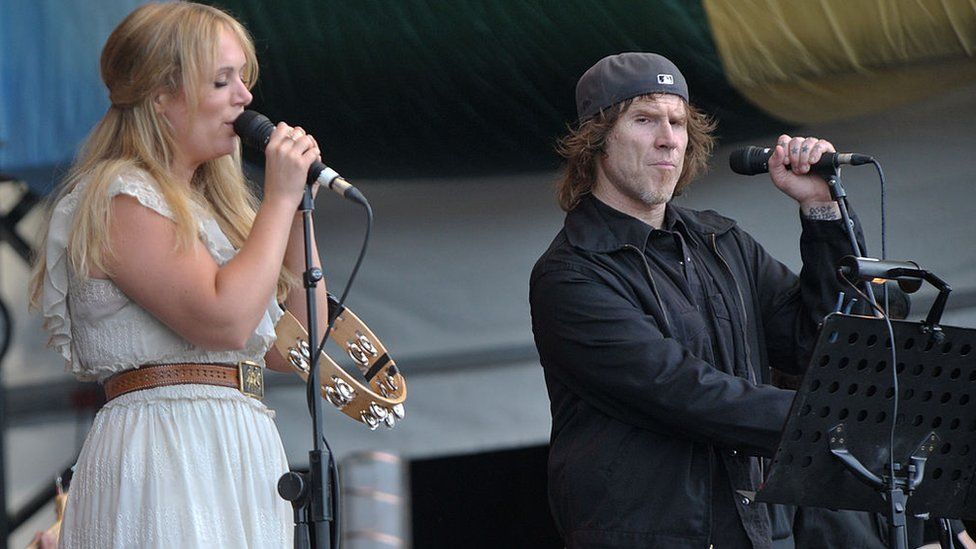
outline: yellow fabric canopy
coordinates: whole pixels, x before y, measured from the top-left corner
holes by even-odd
[[[796,123],[811,123],[860,115],[915,101],[976,79],[976,0],[703,0],[703,4],[728,81],[754,104],[777,118]]]

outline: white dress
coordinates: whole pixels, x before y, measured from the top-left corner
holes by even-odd
[[[293,516],[291,506],[276,494],[277,479],[288,469],[272,412],[264,404],[231,388],[203,385],[178,385],[128,393],[109,402],[98,412],[79,456],[71,486],[60,541],[61,548],[125,548],[136,547],[181,548],[279,548],[292,546]],[[242,351],[215,352],[201,349],[181,338],[128,298],[110,280],[78,279],[69,268],[65,248],[83,185],[57,202],[51,223],[46,252],[47,266],[42,301],[45,328],[50,332],[49,344],[64,356],[68,368],[78,379],[103,381],[114,373],[156,363],[233,363],[250,359],[263,365],[263,355],[274,342],[274,325],[283,314],[271,295],[265,315]],[[120,176],[110,187],[110,195],[126,194],[134,197],[143,205],[169,218],[173,216],[153,181],[142,172]],[[236,252],[213,218],[196,207],[199,236],[218,264],[225,264]]]

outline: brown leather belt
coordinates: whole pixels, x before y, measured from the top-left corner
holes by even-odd
[[[185,363],[157,365],[144,365],[134,370],[129,370],[112,376],[105,381],[103,386],[107,401],[134,391],[159,387],[183,384],[201,384],[236,388],[246,395],[259,399],[263,397],[263,369],[259,365],[249,361],[243,361],[235,365],[223,364],[191,364]]]

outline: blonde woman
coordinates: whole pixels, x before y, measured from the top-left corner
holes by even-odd
[[[286,364],[271,351],[281,301],[304,322],[304,291],[292,291],[295,274],[304,270],[299,206],[308,167],[321,156],[316,141],[300,128],[278,123],[266,148],[264,196],[259,208],[249,193],[241,170],[239,144],[231,124],[252,99],[250,91],[258,72],[252,39],[238,21],[214,7],[181,2],[145,5],[135,10],[112,32],[101,54],[101,72],[112,106],[92,132],[56,200],[32,280],[31,300],[43,315],[50,342],[78,378],[103,382],[108,402],[97,415],[79,457],[62,529],[60,547],[290,547],[292,508],[275,494],[276,479],[288,468],[271,412],[260,400],[236,388],[242,376],[256,384],[264,367],[285,370]],[[318,288],[320,325],[325,326],[325,287]],[[245,376],[240,371],[242,360],[257,363]]]

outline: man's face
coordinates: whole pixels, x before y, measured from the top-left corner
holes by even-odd
[[[663,204],[670,200],[682,171],[688,141],[686,105],[680,97],[669,94],[657,94],[649,97],[635,99],[625,112],[620,115],[607,138],[603,155],[598,164],[596,186],[600,193],[640,209]]]

